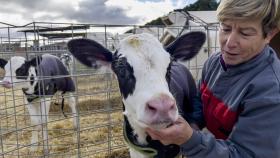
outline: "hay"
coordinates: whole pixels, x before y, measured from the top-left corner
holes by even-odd
[[[52,106],[50,113],[48,127],[48,134],[49,138],[48,142],[50,153],[50,157],[60,157],[56,155],[70,155],[66,157],[77,157],[78,149],[77,143],[79,143],[80,147],[79,151],[82,157],[108,157],[107,150],[103,150],[108,148],[108,141],[110,141],[111,145],[116,147],[121,146],[125,146],[123,141],[122,130],[122,123],[123,119],[122,112],[122,106],[120,97],[115,97],[108,100],[103,100],[95,99],[78,102],[78,108],[80,112],[79,122],[80,128],[79,132],[73,129],[72,120],[70,112],[70,109],[66,104],[64,109],[68,116],[67,118],[64,118],[59,110],[60,106]],[[10,151],[4,155],[8,157],[15,155],[20,155],[23,157],[37,157],[44,155],[43,149],[42,134],[39,138],[39,150],[36,152],[30,153],[30,145],[31,132],[34,128],[29,126],[29,117],[27,114],[24,121],[16,120],[10,122],[10,124],[17,122],[18,129],[21,128],[26,128],[23,130],[16,130],[16,127],[12,126],[11,132],[2,135],[4,139],[3,140],[4,153]],[[16,148],[17,141],[18,139],[18,143],[22,148],[18,149]],[[117,151],[112,153],[116,155]],[[23,106],[18,108],[24,108]],[[108,133],[110,128],[110,134]],[[79,140],[77,139],[79,134]]]
[[[81,157],[100,158],[124,158],[128,157],[128,150],[124,142],[122,132],[122,122],[123,122],[121,97],[118,90],[118,83],[114,80],[109,80],[105,77],[88,76],[77,78],[77,108],[79,112],[79,129],[73,129],[73,120],[78,118],[72,118],[71,111],[66,100],[65,101],[64,111],[68,117],[64,118],[61,112],[61,99],[54,98],[50,110],[49,117],[49,121],[47,125],[48,133],[48,137],[49,157],[65,157],[74,158],[79,156]],[[23,157],[25,158],[46,156],[43,150],[42,132],[39,137],[38,150],[35,152],[30,152],[31,144],[30,146],[31,133],[34,128],[30,126],[30,118],[23,100],[23,95],[21,90],[8,90],[0,87],[0,111],[1,115],[0,122],[0,129],[3,157]],[[111,153],[108,152],[108,146],[111,146]],[[54,104],[58,102],[58,106]]]
[[[114,150],[111,154],[107,154],[106,153],[105,158],[129,158],[130,157],[129,154],[128,149],[120,149],[118,150]]]
[[[106,99],[108,100],[94,99],[95,98],[87,99],[81,99],[81,101],[78,101],[77,105],[77,109],[79,109],[79,111],[89,111],[100,110],[104,109],[109,106],[109,108],[113,108],[112,109],[123,107],[120,105],[122,105],[121,96],[120,98],[119,94],[115,94],[119,96],[115,96],[113,97]],[[57,112],[61,110],[61,102],[53,101],[50,110],[50,112]],[[69,113],[71,112],[71,109],[69,107],[67,102],[65,102],[64,108],[64,112]],[[62,99],[58,100],[61,101],[61,100]]]

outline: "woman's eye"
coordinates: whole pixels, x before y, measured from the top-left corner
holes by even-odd
[[[241,30],[240,34],[244,36],[251,36],[251,34],[246,32],[242,32]]]
[[[124,69],[126,68],[120,68],[119,73],[120,77],[125,77],[126,70]]]
[[[24,73],[22,71],[24,70],[20,69],[19,69],[15,72],[19,75],[22,75]]]
[[[26,75],[26,72],[24,68],[21,68],[16,71],[16,75],[22,77]]]
[[[223,24],[221,24],[220,27],[219,27],[222,32],[230,32],[231,31],[231,27],[227,26]]]
[[[20,67],[22,68],[17,69],[16,74],[19,75],[24,76],[22,75],[27,75],[27,71],[29,71],[24,67]]]
[[[230,32],[232,30],[230,29],[226,28],[222,28],[220,29],[224,32]]]

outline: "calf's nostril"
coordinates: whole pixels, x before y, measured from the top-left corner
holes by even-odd
[[[156,111],[156,107],[153,106],[149,104],[147,104],[147,109],[151,111],[155,111],[154,112]]]

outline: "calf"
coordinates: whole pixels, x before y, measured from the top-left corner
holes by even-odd
[[[166,157],[170,158],[175,157],[179,154],[180,150],[179,146],[173,145],[165,146],[158,141],[151,140],[145,131],[147,127],[158,129],[165,128],[173,123],[177,119],[179,114],[188,120],[187,113],[192,111],[191,106],[191,98],[195,95],[196,91],[195,83],[190,73],[187,68],[175,61],[178,60],[188,60],[197,54],[205,40],[205,34],[200,32],[193,32],[182,36],[177,40],[165,48],[162,45],[155,37],[149,34],[138,34],[129,36],[121,41],[118,49],[113,53],[98,43],[88,39],[76,39],[69,41],[68,46],[70,52],[82,63],[90,67],[94,66],[98,63],[109,66],[117,77],[124,107],[124,115],[125,119],[124,126],[124,133],[125,139],[130,147],[130,155],[134,158],[157,157]]]
[[[68,102],[74,116],[77,114],[76,109],[76,104],[75,99],[72,93],[75,91],[75,86],[73,80],[69,77],[69,73],[66,68],[57,56],[46,54],[41,56],[36,57],[30,60],[26,60],[24,57],[16,56],[12,57],[9,61],[3,60],[5,59],[0,59],[0,67],[5,69],[5,76],[2,82],[2,86],[6,88],[20,88],[25,95],[25,99],[30,117],[31,123],[36,128],[32,132],[31,144],[33,145],[31,150],[33,151],[37,150],[38,136],[39,130],[42,129],[40,126],[43,125],[43,137],[44,141],[48,139],[46,125],[48,121],[48,115],[50,107],[51,102],[51,98],[57,91],[67,96]],[[73,117],[74,128],[78,127],[77,126],[76,119]],[[48,151],[47,146],[43,146],[46,153]],[[39,105],[35,104],[38,99],[40,100]]]

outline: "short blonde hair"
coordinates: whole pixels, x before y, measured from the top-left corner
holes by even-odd
[[[263,29],[264,36],[266,36],[269,31],[276,28],[280,29],[280,12],[279,14],[280,7],[279,0],[221,0],[220,4],[217,9],[217,17],[220,22],[230,19],[241,20],[261,20]]]

